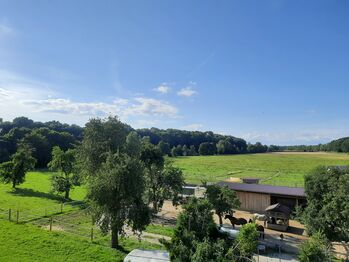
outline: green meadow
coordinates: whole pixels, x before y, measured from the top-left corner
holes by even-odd
[[[304,186],[304,175],[319,165],[331,166],[342,165],[349,165],[349,155],[336,153],[308,153],[284,152],[282,153],[248,154],[240,155],[199,156],[192,156],[171,158],[174,162],[175,166],[182,168],[185,178],[188,183],[201,183],[201,181],[215,182],[227,179],[231,177],[243,178],[246,177],[254,177],[262,179],[261,183],[266,184],[289,186]]]
[[[29,172],[26,176],[26,181],[16,189],[12,189],[10,184],[0,184],[0,261],[109,261],[122,261],[126,254],[135,248],[156,249],[164,248],[161,246],[144,241],[139,242],[136,238],[132,237],[120,239],[121,248],[118,250],[113,250],[109,248],[110,236],[101,235],[99,231],[95,230],[95,238],[93,242],[89,240],[91,224],[91,219],[89,215],[78,207],[69,205],[64,206],[64,212],[60,215],[60,210],[62,198],[51,192],[51,180],[52,172],[44,171],[38,171],[34,172]],[[77,200],[80,201],[84,199],[86,192],[85,187],[77,187],[71,191],[71,197],[73,201]],[[154,233],[164,233],[164,235],[170,234],[170,229],[154,225],[150,225],[148,230]],[[52,214],[55,220],[60,221],[56,227],[56,222],[53,223],[53,232],[48,231],[49,218]],[[8,222],[8,209],[12,209],[12,222]],[[26,220],[26,224],[21,221],[29,216],[34,216],[33,219]],[[19,209],[19,224],[16,223],[16,213]]]

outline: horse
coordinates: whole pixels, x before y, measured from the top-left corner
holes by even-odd
[[[243,225],[247,224],[247,220],[243,218],[238,218],[234,217],[231,215],[227,215],[226,214],[225,219],[229,219],[234,229],[235,227],[235,225]]]
[[[260,225],[256,225],[258,233],[259,232],[260,233],[259,238],[265,239],[263,238],[265,238],[264,227],[265,226]]]

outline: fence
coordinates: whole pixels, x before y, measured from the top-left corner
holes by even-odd
[[[81,237],[89,239],[93,241],[103,236],[102,231],[92,223],[92,218],[86,211],[87,209],[85,203],[81,201],[76,201],[72,202],[62,203],[35,209],[22,210],[10,209],[6,210],[0,207],[0,220],[6,220],[18,223],[28,223],[33,224],[51,231],[59,231]]]

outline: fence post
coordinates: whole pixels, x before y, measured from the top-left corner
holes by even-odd
[[[49,229],[51,232],[52,230],[52,228],[53,220],[51,216],[49,222],[50,222]]]
[[[13,210],[9,209],[8,217],[9,221],[11,221],[11,217],[12,213],[11,215],[12,211]]]
[[[93,228],[92,226],[91,228],[91,242],[93,242],[94,233]]]
[[[16,223],[19,223],[19,210],[17,210],[16,221]]]

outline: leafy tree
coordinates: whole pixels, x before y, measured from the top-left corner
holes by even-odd
[[[332,258],[331,247],[327,240],[326,240],[325,236],[318,232],[317,232],[308,239],[301,244],[300,251],[298,257],[299,261],[302,262],[315,262],[332,261]]]
[[[196,149],[194,145],[191,145],[189,149],[188,155],[192,156],[196,156],[197,154],[197,153]]]
[[[182,146],[181,145],[177,145],[177,146],[172,148],[171,153],[172,156],[174,157],[178,156],[182,156],[183,154]]]
[[[188,154],[189,149],[188,149],[187,145],[183,145],[182,150],[182,154],[183,156],[187,156]]]
[[[57,146],[52,149],[52,159],[50,163],[49,161],[48,167],[52,170],[60,172],[52,177],[52,187],[54,192],[65,193],[65,199],[70,199],[70,192],[73,187],[80,185],[80,180],[79,176],[76,171],[75,166],[75,150],[71,149],[64,151]]]
[[[223,223],[222,218],[225,214],[229,214],[234,208],[238,208],[240,206],[240,202],[236,195],[235,191],[231,190],[226,187],[221,187],[217,185],[208,185],[207,188],[206,195],[208,200],[212,205],[214,209],[216,214],[219,218],[219,222],[221,226]]]
[[[50,159],[50,148],[49,143],[46,137],[41,134],[36,131],[38,130],[34,130],[30,133],[25,135],[25,136],[21,141],[21,143],[26,145],[32,149],[33,151],[33,156],[36,160],[37,158],[37,164],[36,162],[37,167],[45,167],[49,161]]]
[[[134,231],[141,232],[150,221],[150,212],[148,206],[144,201],[145,193],[145,183],[144,168],[140,158],[141,154],[140,149],[141,148],[139,138],[132,133],[128,134],[131,131],[129,127],[121,122],[115,117],[110,117],[104,120],[98,119],[92,119],[86,125],[84,138],[78,151],[78,157],[79,165],[88,185],[88,191],[87,198],[91,204],[91,211],[97,223],[101,228],[105,232],[111,231],[112,235],[111,242],[111,246],[115,249],[118,245],[118,238],[120,234],[124,234],[124,226],[127,225]]]
[[[131,228],[134,232],[140,232],[145,229],[145,226],[150,223],[149,208],[143,201],[143,196],[145,188],[142,165],[139,159],[129,156],[123,153],[108,153],[106,162],[102,164],[96,176],[90,180],[87,197],[91,204],[93,214],[95,219],[100,226],[103,232],[111,231],[111,248],[118,248],[118,236],[124,234],[124,226],[126,225]]]
[[[222,239],[214,241],[210,241],[210,240],[206,238],[203,242],[198,242],[196,245],[195,252],[191,258],[191,261],[196,262],[228,262],[235,261],[233,256],[231,256],[231,254],[227,252],[229,248],[229,244],[225,241]]]
[[[249,223],[244,225],[243,225],[238,234],[236,241],[238,249],[237,249],[240,255],[244,257],[248,257],[248,258],[252,257],[255,252],[257,249],[259,233],[258,233],[256,224],[254,223]]]
[[[19,148],[16,153],[11,156],[11,160],[7,162],[0,164],[0,174],[1,180],[5,183],[11,183],[13,188],[25,181],[25,176],[28,171],[34,168],[36,160],[32,156],[30,150],[27,148]]]
[[[182,190],[182,187],[184,183],[184,179],[181,170],[172,166],[170,162],[166,163],[166,165],[161,151],[155,146],[149,143],[143,143],[141,154],[140,158],[144,164],[146,169],[146,177],[147,191],[146,189],[148,202],[152,204],[154,212],[158,212],[161,208],[163,206],[164,200],[168,199],[172,200],[174,204],[177,204],[179,199],[178,196]]]
[[[159,149],[163,154],[164,155],[170,155],[171,153],[171,151],[170,144],[165,142],[161,140],[158,144],[157,146]]]
[[[207,200],[192,198],[187,204],[183,206],[183,211],[179,214],[174,234],[170,242],[163,241],[170,253],[171,261],[184,261],[182,262],[190,261],[196,251],[197,243],[203,242],[207,239],[216,239],[217,233],[216,226],[213,219],[212,206]]]
[[[216,147],[214,143],[206,142],[202,143],[201,143],[199,147],[199,154],[202,155],[214,155],[216,152]]]
[[[83,173],[84,177],[93,177],[97,172],[105,161],[109,152],[115,153],[123,149],[125,144],[127,134],[131,131],[129,127],[123,123],[116,117],[109,117],[103,120],[98,118],[96,119],[91,119],[86,125],[84,131],[84,137],[78,151],[78,156],[79,164]]]
[[[313,234],[320,230],[329,240],[349,240],[349,175],[348,173],[349,169],[337,167],[319,167],[311,172],[311,173],[305,176],[305,191],[307,195],[307,206],[303,213],[302,219],[305,223],[307,229],[310,234]]]

